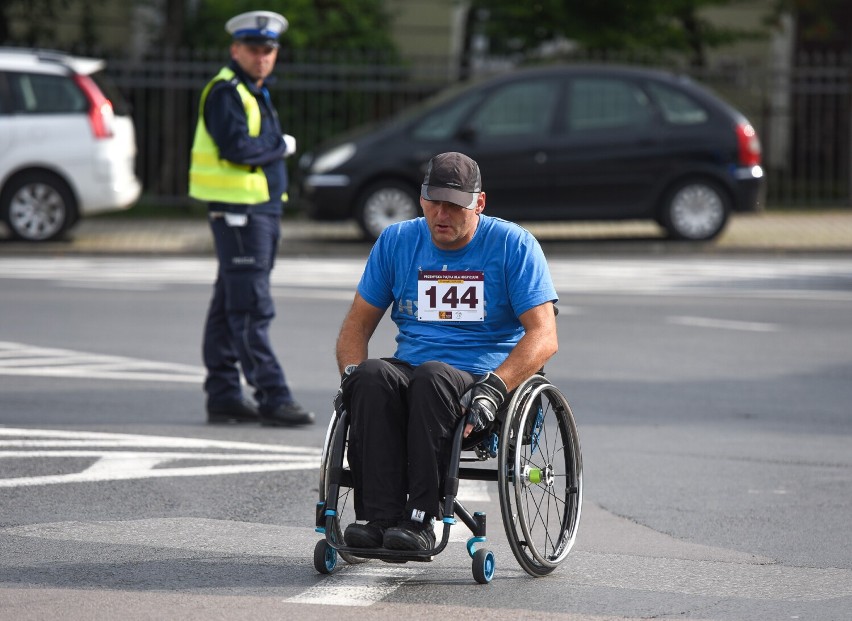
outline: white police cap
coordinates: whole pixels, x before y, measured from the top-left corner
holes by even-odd
[[[227,21],[225,27],[226,31],[232,35],[235,40],[251,43],[277,47],[280,34],[287,30],[288,22],[284,16],[270,11],[250,11],[236,16]]]

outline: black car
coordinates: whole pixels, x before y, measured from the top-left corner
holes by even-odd
[[[759,210],[765,192],[759,139],[746,117],[687,77],[656,70],[613,66],[565,65],[517,71],[479,83],[449,90],[377,128],[352,133],[303,156],[300,161],[301,197],[311,218],[319,220],[356,219],[367,237],[375,239],[388,224],[420,215],[418,198],[426,163],[435,153],[461,151],[479,162],[487,199],[486,213],[515,221],[654,219],[675,239],[710,240],[721,233],[731,212]]]

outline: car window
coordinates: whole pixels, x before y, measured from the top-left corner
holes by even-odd
[[[88,102],[85,96],[69,78],[62,76],[21,73],[8,73],[9,86],[18,111],[29,113],[64,113],[85,112],[88,108]]]
[[[481,98],[480,93],[471,93],[460,98],[454,102],[429,114],[416,124],[412,131],[414,138],[422,140],[435,140],[446,139],[455,133],[461,121]]]
[[[616,129],[646,125],[652,118],[651,102],[639,86],[631,81],[614,78],[577,78],[572,81],[570,91],[570,104],[566,109],[566,125],[571,131]]]
[[[664,118],[667,122],[677,125],[694,125],[706,122],[709,116],[706,110],[698,103],[688,95],[665,85],[656,83],[649,83],[648,88],[660,106]]]
[[[529,80],[504,86],[492,92],[477,111],[471,122],[471,126],[480,138],[531,135],[544,135],[551,131],[555,106],[559,95],[560,81],[552,79]]]

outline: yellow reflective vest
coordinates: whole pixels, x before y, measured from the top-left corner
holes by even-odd
[[[234,80],[247,117],[248,133],[250,137],[259,137],[261,126],[261,115],[257,100],[243,82],[237,79],[234,71],[227,67],[222,69],[204,88],[201,95],[198,118],[191,154],[191,161],[189,175],[189,195],[199,200],[239,204],[254,204],[265,203],[270,199],[267,179],[261,167],[234,163],[219,157],[219,149],[207,129],[204,120],[204,106],[210,90],[216,82]]]

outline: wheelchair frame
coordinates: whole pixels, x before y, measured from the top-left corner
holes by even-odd
[[[497,482],[503,523],[509,544],[520,566],[530,575],[537,577],[549,574],[565,559],[575,543],[582,505],[582,459],[579,439],[572,411],[564,395],[540,373],[525,380],[514,392],[508,405],[501,410],[502,420],[490,436],[469,448],[463,437],[465,418],[461,420],[454,434],[448,471],[444,486],[443,513],[443,533],[435,548],[423,551],[403,551],[380,548],[357,548],[344,544],[343,528],[354,519],[351,473],[345,463],[349,426],[348,413],[334,411],[326,433],[320,471],[319,500],[316,511],[316,531],[326,536],[315,545],[314,566],[319,573],[329,574],[337,567],[338,557],[353,565],[371,559],[400,563],[411,561],[429,562],[446,548],[456,514],[474,535],[467,542],[474,579],[481,584],[489,583],[494,576],[495,562],[493,551],[475,546],[486,542],[486,515],[481,512],[470,513],[456,497],[460,479]],[[484,461],[497,458],[496,468],[460,467],[461,462]],[[471,449],[475,457],[462,456]]]

